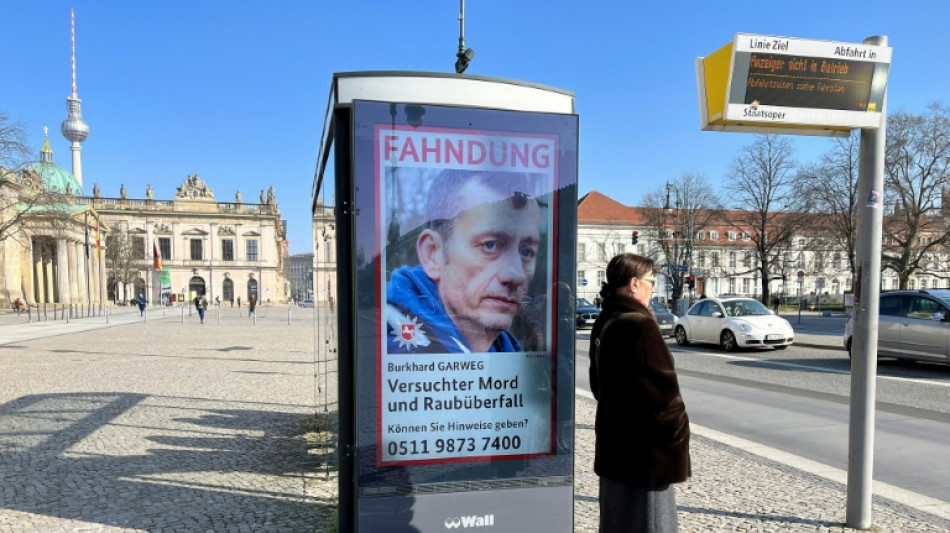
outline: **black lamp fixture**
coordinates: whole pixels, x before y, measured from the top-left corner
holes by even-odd
[[[473,48],[465,48],[464,37],[464,18],[465,4],[464,0],[460,0],[460,11],[458,17],[460,28],[459,47],[456,55],[457,59],[455,66],[456,73],[460,74],[464,73],[472,59],[474,58],[475,52]]]

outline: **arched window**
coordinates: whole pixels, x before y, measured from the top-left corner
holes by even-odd
[[[252,295],[259,301],[260,301],[258,293],[258,282],[254,279],[250,279],[247,283],[247,297],[249,300]]]
[[[198,276],[195,276],[190,279],[189,284],[189,291],[194,293],[196,295],[205,294],[206,290],[206,285],[204,279]]]
[[[234,297],[234,286],[233,282],[230,278],[226,278],[223,283],[223,296],[222,300],[227,302],[233,301]]]

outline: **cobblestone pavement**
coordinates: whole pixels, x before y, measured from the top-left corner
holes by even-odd
[[[325,364],[316,362],[315,329],[323,340],[328,329],[311,320],[312,310],[294,310],[295,321],[288,326],[286,309],[261,310],[257,324],[226,307],[219,324],[213,311],[202,326],[196,316],[139,322],[0,345],[0,532],[182,532],[335,531],[337,476],[325,459],[334,453],[306,442],[307,421],[331,399],[334,385]],[[695,532],[844,531],[845,486],[697,435],[692,444],[694,478],[677,487],[681,531]],[[597,531],[597,478],[592,472],[594,402],[580,393],[576,401],[577,447],[575,466],[575,531]],[[874,518],[876,531],[926,532],[950,531],[950,521],[882,498],[874,498]]]

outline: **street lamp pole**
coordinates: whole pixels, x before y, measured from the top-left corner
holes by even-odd
[[[679,246],[679,233],[678,229],[679,225],[679,210],[680,202],[678,190],[667,181],[666,187],[667,191],[664,210],[667,215],[672,215],[673,219],[673,229],[672,233],[673,243],[673,255],[672,260],[668,257],[668,262],[674,283],[673,294],[673,304],[672,309],[675,314],[681,314],[680,309],[679,302],[682,297],[683,279],[680,270]],[[675,193],[675,212],[670,203],[670,194],[672,188]]]

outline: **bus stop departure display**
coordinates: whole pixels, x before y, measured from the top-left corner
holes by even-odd
[[[741,61],[749,66],[745,84],[744,104],[758,103],[775,106],[830,109],[853,111],[868,111],[875,63],[837,59],[800,57],[784,55],[755,53],[738,53],[737,64]],[[871,111],[875,111],[876,102],[870,102]]]

